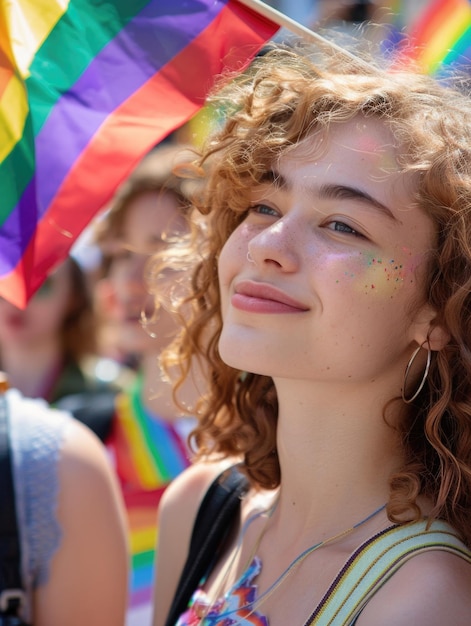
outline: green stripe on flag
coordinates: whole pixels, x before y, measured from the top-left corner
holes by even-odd
[[[0,189],[2,189],[2,201],[0,211],[0,227],[4,223],[17,204],[34,175],[35,169],[34,145],[31,139],[32,128],[37,136],[52,110],[64,92],[72,87],[103,48],[148,4],[150,0],[116,0],[91,4],[90,0],[71,0],[67,9],[38,50],[30,66],[30,76],[25,80],[31,117],[26,120],[25,131],[8,156],[0,164]]]

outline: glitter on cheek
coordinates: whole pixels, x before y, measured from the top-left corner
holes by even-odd
[[[344,284],[349,281],[354,287],[356,291],[368,294],[373,293],[380,295],[392,296],[397,291],[403,287],[406,277],[409,273],[409,266],[405,267],[403,262],[395,259],[384,259],[372,253],[365,253],[361,252],[354,258],[349,260],[347,267],[343,270],[342,275],[336,279],[336,284]],[[411,264],[410,269],[415,268],[415,264]]]
[[[403,249],[401,254],[394,258],[384,258],[372,252],[360,252],[353,257],[344,260],[342,271],[337,276],[335,282],[339,285],[351,284],[356,292],[367,294],[375,294],[388,297],[392,297],[403,288],[406,283],[411,284],[415,282],[415,273],[422,260],[421,255],[417,255],[408,249]]]
[[[335,254],[335,263],[340,270],[336,269],[337,276],[335,280],[336,284],[343,286],[350,284],[358,278],[364,270],[363,269],[363,262],[359,253],[354,254],[356,255],[343,255],[340,257]]]

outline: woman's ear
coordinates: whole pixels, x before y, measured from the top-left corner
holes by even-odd
[[[450,339],[450,335],[448,331],[441,326],[437,325],[432,327],[429,333],[428,338],[429,346],[432,351],[440,351],[449,343]]]
[[[428,304],[421,309],[416,318],[415,334],[414,338],[418,345],[421,345],[427,341],[429,346],[432,351],[440,351],[450,342],[450,335],[448,330],[441,325],[437,323],[437,318],[436,311]]]

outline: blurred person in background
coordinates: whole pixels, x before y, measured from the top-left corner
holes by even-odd
[[[23,311],[0,297],[0,366],[8,375],[11,385],[29,397],[39,397],[53,404],[65,396],[91,389],[97,382],[85,371],[84,359],[95,352],[95,325],[92,302],[86,276],[73,257],[69,257],[49,275]]]
[[[116,479],[109,465],[105,450],[95,435],[67,413],[50,408],[43,399],[27,399],[17,389],[9,388],[7,377],[0,371],[0,457],[2,468],[0,497],[1,516],[0,589],[2,593],[0,607],[0,623],[9,625],[30,624],[36,626],[122,626],[125,614],[128,565],[124,508]],[[14,522],[10,522],[7,528],[8,515],[12,515]]]
[[[156,312],[153,296],[149,293],[146,277],[148,263],[155,253],[169,246],[174,246],[180,237],[188,233],[187,211],[188,203],[186,183],[171,173],[183,149],[181,145],[163,144],[150,153],[118,190],[107,212],[97,225],[96,240],[102,252],[102,276],[97,285],[98,308],[111,329],[114,346],[107,345],[109,352],[118,354],[123,362],[134,367],[136,372],[135,380],[116,397],[110,435],[106,443],[116,469],[127,509],[132,557],[132,568],[128,625],[150,626],[152,610],[151,602],[156,535],[157,506],[166,485],[191,463],[186,439],[195,421],[182,413],[173,396],[171,384],[163,374],[159,362],[159,354],[179,329],[170,313],[162,309]],[[199,392],[194,379],[180,392],[178,400],[186,407],[191,407]]]
[[[385,14],[392,12],[393,4],[393,0],[318,0],[317,4],[318,8],[318,16],[321,21],[337,22],[342,21],[352,23],[359,23],[369,21],[373,21],[379,23],[383,21]]]
[[[313,17],[310,21],[310,26],[314,31],[320,27],[333,28],[341,32],[353,34],[366,41],[372,40],[377,43],[387,39],[390,35],[390,29],[397,19],[395,12],[398,3],[394,0],[318,0]]]
[[[70,256],[47,277],[23,311],[0,297],[0,368],[8,374],[11,385],[27,397],[44,399],[51,405],[69,412],[92,429],[102,441],[108,436],[110,427],[108,415],[116,393],[129,376],[123,368],[110,367],[110,360],[103,360],[97,353],[97,318],[94,308],[89,277],[74,257]]]

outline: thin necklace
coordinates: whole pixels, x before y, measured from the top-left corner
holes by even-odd
[[[293,571],[297,567],[311,554],[315,551],[351,533],[377,515],[386,508],[386,504],[383,504],[363,519],[352,526],[325,540],[316,543],[306,549],[297,556],[271,585],[257,598],[243,606],[236,609],[218,614],[217,617],[219,619],[227,617],[236,612],[245,611],[250,609],[250,613],[244,617],[249,617],[262,603],[267,600]],[[255,549],[252,553],[257,549],[264,534],[267,526],[266,524],[260,536],[257,541]],[[224,598],[229,598],[231,595],[237,582],[225,593]],[[205,616],[201,619],[200,624],[202,624],[204,619],[206,618],[211,610],[211,605],[206,612]]]

